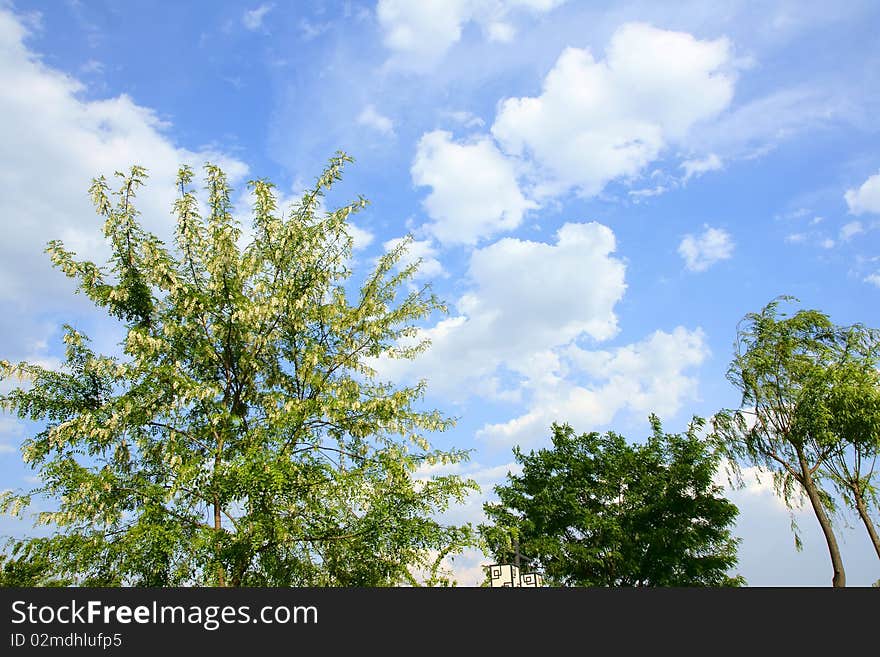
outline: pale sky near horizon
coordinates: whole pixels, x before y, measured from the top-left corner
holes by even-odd
[[[613,429],[637,441],[649,435],[648,415],[655,411],[669,431],[682,431],[693,413],[705,417],[739,400],[725,376],[738,320],[780,294],[790,294],[842,324],[880,325],[880,39],[880,5],[875,2],[581,2],[577,0],[423,0],[175,3],[173,11],[147,1],[0,2],[0,358],[55,363],[63,351],[59,327],[70,322],[90,334],[98,348],[114,350],[120,329],[94,312],[42,253],[48,239],[59,238],[80,254],[98,257],[104,250],[87,193],[91,178],[139,163],[151,172],[140,201],[145,225],[163,235],[170,231],[174,175],[180,163],[219,162],[241,191],[249,178],[269,178],[288,200],[312,182],[337,148],[355,157],[333,202],[364,195],[372,203],[354,219],[356,265],[366,266],[408,232],[422,265],[417,283],[430,281],[450,311],[423,324],[433,348],[417,360],[383,369],[383,375],[403,383],[428,379],[428,403],[459,419],[456,428],[432,439],[439,446],[474,450],[459,472],[475,477],[485,491],[448,517],[478,523],[483,501],[512,465],[512,446],[546,447],[551,422],[569,422],[578,432]],[[765,480],[729,494],[739,506],[740,572],[751,585],[828,585],[832,571],[817,522],[806,510],[795,513],[805,547],[796,553],[788,514]],[[842,514],[837,523],[850,585],[867,585],[880,578],[880,565],[857,518]],[[0,489],[30,485],[16,448],[31,427],[0,415]],[[461,584],[474,584],[485,557],[470,552],[453,563]],[[0,534],[21,533],[28,527],[0,518]]]

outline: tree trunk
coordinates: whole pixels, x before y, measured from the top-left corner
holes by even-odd
[[[866,504],[864,499],[858,492],[856,495],[856,505],[859,515],[864,523],[879,559],[880,557],[880,537],[878,537],[877,531],[868,513]]]
[[[222,530],[222,524],[221,509],[219,500],[215,495],[213,509],[214,507],[214,529],[218,532]],[[217,569],[217,581],[219,587],[226,587],[225,578],[225,573],[222,564],[218,564]]]
[[[822,530],[827,544],[833,567],[832,587],[846,587],[845,573],[839,547],[830,521],[819,494],[818,488],[814,480],[808,463],[801,450],[796,450],[801,468],[802,484],[806,492]]]
[[[223,437],[215,432],[217,443],[216,452],[214,458],[214,463],[213,474],[215,491],[213,496],[214,528],[218,534],[223,530],[222,525],[222,508],[216,486],[217,473],[220,468],[222,461],[222,455],[224,442]],[[218,561],[217,570],[217,583],[221,588],[226,586],[225,570],[221,562]]]

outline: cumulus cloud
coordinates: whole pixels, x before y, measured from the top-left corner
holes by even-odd
[[[731,258],[734,247],[734,243],[729,233],[722,229],[705,226],[705,230],[699,235],[688,234],[682,240],[678,248],[678,252],[685,261],[687,269],[694,272],[700,272],[704,271],[717,262]]]
[[[552,422],[567,422],[580,431],[588,431],[611,422],[620,411],[636,412],[645,415],[655,412],[662,416],[676,414],[684,401],[697,397],[697,379],[686,371],[701,364],[709,353],[705,335],[701,329],[689,330],[679,326],[670,333],[658,330],[640,342],[609,350],[585,350],[573,345],[562,351],[557,366],[559,375],[545,374],[538,383],[529,382],[529,386],[534,388],[528,412],[506,422],[487,424],[476,434],[479,438],[498,445],[533,445],[547,440]],[[583,379],[588,383],[576,383]]]
[[[352,248],[353,251],[358,251],[366,249],[375,239],[373,233],[348,221],[347,226],[348,233],[351,235],[353,241]]]
[[[494,493],[494,486],[505,483],[508,474],[520,474],[523,468],[520,464],[513,462],[490,466],[479,463],[458,462],[453,464],[422,464],[413,475],[417,483],[437,477],[455,474],[475,481],[480,489],[476,491],[471,491],[464,501],[452,505],[437,518],[442,522],[453,524],[471,523],[475,525],[487,520],[482,506],[488,500],[497,499]]]
[[[247,30],[254,31],[261,29],[263,25],[263,21],[267,14],[274,8],[274,4],[267,3],[250,10],[246,10],[242,16],[242,23]]]
[[[509,18],[516,13],[525,10],[534,14],[546,12],[562,4],[566,0],[422,0],[415,2],[408,0],[379,0],[376,10],[377,17],[384,34],[384,44],[393,53],[391,63],[402,68],[417,70],[425,70],[438,62],[451,46],[461,39],[463,27],[472,22],[480,26],[487,39],[505,43],[513,41],[517,30]]]
[[[611,229],[596,223],[567,223],[557,232],[555,244],[508,238],[471,252],[468,274],[472,286],[456,302],[454,315],[422,330],[418,337],[431,339],[432,347],[414,361],[387,361],[378,364],[383,375],[395,378],[428,378],[433,389],[452,397],[473,392],[502,394],[501,369],[517,378],[538,365],[541,358],[551,357],[554,348],[566,345],[579,336],[597,340],[609,339],[618,331],[614,307],[625,291],[624,264],[614,256],[615,239]]]
[[[412,361],[384,360],[373,363],[382,378],[401,381],[428,378],[433,393],[461,401],[473,395],[519,405],[521,411],[508,421],[485,425],[477,436],[491,445],[534,444],[547,438],[550,423],[564,419],[584,428],[607,424],[620,412],[675,414],[684,402],[697,396],[697,379],[688,371],[702,363],[709,352],[702,330],[679,327],[670,332],[658,331],[638,342],[607,350],[588,349],[581,344],[609,340],[619,332],[615,306],[625,293],[625,265],[615,255],[615,237],[608,227],[595,223],[567,223],[557,231],[554,243],[507,238],[472,251],[468,268],[469,288],[455,303],[453,315],[421,330],[415,339],[429,339],[432,347]]]
[[[880,171],[878,173],[869,177],[860,187],[846,191],[845,195],[845,199],[849,209],[852,214],[858,215],[866,213],[880,214]]]
[[[432,187],[423,204],[433,222],[427,226],[428,231],[444,244],[475,244],[481,239],[514,229],[519,226],[526,211],[538,207],[535,203],[525,198],[519,187],[514,163],[500,153],[490,138],[484,136],[468,141],[456,142],[448,131],[433,131],[423,135],[419,141],[411,172],[415,185]]]
[[[365,107],[359,115],[357,119],[357,123],[368,127],[386,136],[394,136],[394,125],[392,120],[388,117],[378,112],[372,104]]]
[[[101,220],[95,213],[86,193],[92,178],[102,173],[112,179],[113,172],[137,163],[148,168],[150,179],[137,198],[145,227],[168,239],[174,230],[170,213],[175,194],[174,179],[179,165],[187,163],[198,167],[208,159],[224,167],[234,183],[248,172],[243,162],[216,152],[187,150],[176,145],[167,135],[167,126],[150,109],[138,105],[125,95],[98,100],[82,100],[83,85],[79,81],[47,66],[26,46],[27,28],[9,11],[0,11],[0,104],[0,141],[5,145],[0,171],[0,216],[4,217],[5,238],[0,243],[0,299],[5,315],[18,317],[14,328],[0,336],[5,357],[25,356],[27,348],[21,339],[33,327],[37,335],[47,335],[36,312],[84,307],[82,297],[72,297],[70,284],[52,268],[43,251],[48,239],[61,238],[82,257],[99,259],[106,255],[106,246],[100,235]]]
[[[416,275],[416,279],[430,279],[448,275],[437,258],[438,252],[436,248],[430,240],[412,240],[398,266],[405,267],[416,262],[420,262]],[[400,237],[389,240],[383,243],[384,250],[388,252],[398,247],[404,238]]]
[[[725,489],[728,495],[737,495],[741,497],[750,498],[761,497],[764,502],[778,510],[788,510],[784,499],[778,495],[774,487],[773,474],[762,467],[754,466],[740,467],[741,488],[732,475],[732,469],[727,461],[722,461],[714,478],[714,483]],[[795,511],[803,506],[803,498],[794,497],[792,501]]]
[[[399,56],[395,61],[402,66],[416,67],[429,65],[436,62],[452,44],[460,39],[463,22],[467,13],[466,8],[468,3],[464,0],[426,0],[416,3],[403,0],[379,0],[376,11],[379,22],[384,32],[384,45]]]
[[[731,101],[735,79],[730,44],[726,39],[699,40],[687,33],[662,30],[643,23],[628,23],[614,32],[604,60],[596,59],[590,51],[572,47],[565,49],[544,81],[540,96],[507,99],[502,102],[491,131],[507,153],[530,156],[536,164],[539,194],[557,194],[574,187],[583,195],[597,195],[607,183],[619,177],[635,177],[671,143],[683,139],[694,125],[718,115]]]

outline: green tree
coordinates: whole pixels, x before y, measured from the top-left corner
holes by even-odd
[[[31,587],[66,586],[68,582],[52,577],[52,568],[47,560],[43,557],[33,558],[17,558],[13,555],[0,555],[0,587]]]
[[[53,263],[78,283],[78,290],[125,325],[121,357],[97,355],[82,332],[65,328],[66,359],[58,371],[27,363],[0,363],[0,379],[21,378],[27,383],[0,398],[1,407],[45,427],[22,445],[24,460],[40,473],[41,485],[33,491],[7,493],[1,503],[6,512],[21,513],[36,494],[57,500],[57,509],[39,514],[39,521],[56,529],[49,539],[19,540],[14,547],[18,559],[51,564],[55,576],[91,585],[266,585],[379,586],[411,581],[412,571],[432,567],[437,554],[455,553],[473,541],[469,526],[447,526],[433,519],[453,501],[463,499],[477,484],[454,476],[420,479],[413,474],[421,464],[460,461],[467,453],[432,449],[424,434],[452,426],[438,411],[420,410],[425,384],[403,388],[377,379],[370,358],[411,358],[427,345],[399,348],[399,337],[415,335],[414,322],[443,307],[427,287],[405,291],[418,265],[400,266],[406,242],[381,258],[359,286],[352,278],[348,217],[367,203],[362,199],[329,212],[320,211],[321,196],[339,179],[348,156],[339,152],[313,186],[286,214],[279,213],[272,184],[260,179],[248,183],[253,196],[252,240],[242,248],[243,232],[232,214],[231,189],[219,167],[206,165],[206,212],[201,217],[188,166],[179,171],[175,244],[169,247],[141,227],[133,200],[147,173],[133,166],[115,193],[100,176],[90,190],[113,255],[104,267],[78,260],[56,240],[47,249]]]
[[[857,512],[867,532],[877,554],[880,559],[880,539],[871,517],[870,509],[878,505],[878,495],[874,480],[877,475],[877,461],[880,454],[880,372],[877,367],[880,356],[880,332],[858,325],[839,329],[839,341],[836,357],[828,367],[820,370],[807,381],[803,395],[803,403],[799,405],[796,421],[806,428],[801,431],[827,436],[822,442],[838,446],[823,463],[821,470],[830,480],[846,504]]]
[[[875,401],[859,402],[861,409],[854,413],[844,412],[847,405],[855,402],[860,390],[864,390],[868,379],[853,376],[857,359],[849,349],[851,332],[833,324],[827,315],[817,310],[801,310],[790,316],[780,310],[779,303],[797,300],[784,296],[771,301],[760,312],[747,314],[738,326],[733,359],[728,370],[728,378],[741,392],[740,409],[722,409],[714,418],[716,442],[729,458],[731,467],[738,478],[740,461],[771,471],[777,492],[790,507],[806,494],[825,538],[833,568],[832,585],[845,586],[845,572],[831,517],[834,507],[833,497],[823,488],[822,476],[845,461],[844,450],[848,439],[857,453],[864,454],[860,444],[868,444],[859,436],[867,418],[864,413]],[[857,472],[860,482],[865,472],[861,464]],[[845,488],[848,475],[844,472],[840,484]]]
[[[515,540],[526,557],[526,567],[542,570],[550,584],[570,586],[737,586],[744,580],[726,574],[737,564],[737,540],[729,533],[739,511],[734,504],[720,496],[721,488],[713,482],[719,460],[697,435],[704,422],[696,417],[685,434],[665,434],[658,418],[651,416],[652,434],[644,444],[631,444],[614,432],[576,434],[570,426],[553,424],[552,447],[524,454],[518,447],[514,449],[515,460],[522,465],[522,475],[508,475],[508,483],[494,487],[500,501],[483,506],[491,524],[480,525],[480,532],[492,556],[499,562],[512,562]]]

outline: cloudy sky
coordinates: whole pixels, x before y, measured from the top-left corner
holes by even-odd
[[[693,413],[706,416],[739,400],[725,376],[738,319],[783,293],[842,322],[880,326],[880,130],[880,9],[876,2],[582,2],[574,0],[391,0],[356,2],[188,2],[159,10],[149,1],[0,2],[0,358],[57,363],[62,322],[80,326],[107,352],[115,349],[119,328],[95,315],[42,253],[47,239],[60,238],[80,254],[97,257],[106,251],[86,192],[91,178],[137,163],[149,168],[151,182],[139,201],[145,224],[162,236],[170,233],[174,175],[179,163],[219,162],[238,185],[257,177],[271,178],[288,198],[310,184],[337,148],[353,154],[339,201],[364,194],[372,204],[355,219],[357,262],[365,266],[410,232],[422,280],[431,282],[450,310],[422,326],[433,348],[416,362],[384,367],[383,374],[402,382],[428,378],[430,403],[459,418],[456,429],[434,439],[437,445],[473,449],[472,460],[461,468],[490,492],[512,465],[511,446],[545,447],[551,421],[569,422],[577,431],[614,429],[639,441],[649,433],[648,413],[657,412],[668,430],[681,431]],[[752,585],[826,585],[832,573],[821,535],[812,514],[797,511],[805,549],[796,553],[788,515],[765,479],[730,495],[740,507],[740,572]],[[856,518],[838,518],[849,584],[869,584],[880,576],[875,556]],[[0,482],[3,488],[29,485],[16,448],[30,428],[0,415]],[[455,562],[461,584],[474,583],[482,559],[470,553]],[[479,521],[481,497],[450,514],[458,520]],[[2,519],[2,533],[23,532],[25,526]]]

